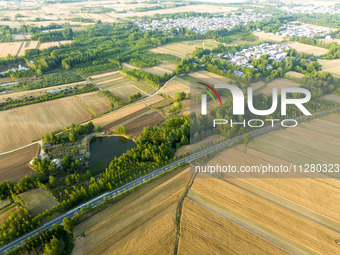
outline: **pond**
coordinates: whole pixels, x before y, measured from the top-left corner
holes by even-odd
[[[90,142],[90,152],[89,169],[93,174],[97,174],[105,170],[105,169],[115,157],[119,157],[128,150],[136,146],[134,142],[124,137],[118,136],[111,136],[109,137],[97,137],[93,138]]]

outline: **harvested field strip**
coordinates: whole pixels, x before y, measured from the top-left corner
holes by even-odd
[[[251,147],[277,157],[280,158],[289,158],[289,161],[292,162],[301,164],[312,163],[336,163],[339,155],[339,147],[333,143],[324,141],[319,139],[318,137],[314,137],[314,139],[308,139],[308,135],[301,135],[293,134],[291,131],[288,137],[287,130],[280,130],[275,132],[268,134],[262,136],[261,139],[256,139],[252,142]],[[281,142],[273,146],[273,140]],[[305,136],[305,140],[301,140],[301,136]]]
[[[26,164],[31,160],[38,154],[39,150],[39,144],[34,144],[28,147],[0,156],[0,181],[8,181],[15,182],[27,175],[34,173],[34,171]]]
[[[101,84],[97,86],[102,89],[111,89],[127,85],[131,85],[135,84],[135,82],[129,79],[124,77],[123,79],[119,79],[114,81],[108,81],[101,83]]]
[[[339,124],[334,121],[334,122],[326,120],[327,119],[315,119],[317,120],[313,120],[313,122],[305,122],[301,124],[301,128],[302,127],[309,130],[313,130],[323,134],[326,134],[335,137],[340,138],[340,133]]]
[[[252,194],[267,200],[273,203],[283,207],[308,219],[336,232],[340,233],[340,222],[327,217],[319,213],[298,204],[292,201],[272,193],[268,191],[258,187],[250,183],[248,183],[246,179],[241,179],[231,178],[229,179],[224,179],[224,181],[236,186]]]
[[[110,109],[110,102],[107,98],[96,91],[97,92],[92,92],[78,95],[78,97],[90,108],[88,109],[93,109],[94,113],[98,114],[99,115],[103,114],[106,111]]]
[[[275,255],[282,254],[291,254],[263,238],[242,227],[227,219],[227,218],[213,212],[186,197],[183,204],[183,209],[181,221],[181,233],[179,243],[178,255],[187,254],[271,254]],[[241,252],[240,247],[244,247]]]
[[[128,100],[129,95],[135,94],[135,93],[131,91],[135,91],[134,90],[134,89],[142,93],[143,96],[148,95],[150,95],[149,94],[145,92],[141,89],[134,85],[124,85],[111,90],[115,95],[115,92],[113,91],[121,91],[119,92],[125,96],[122,97],[126,97]],[[118,92],[117,96],[120,97]],[[131,89],[132,87],[132,90]]]
[[[102,127],[104,129],[109,129],[115,126],[117,126],[121,124],[121,123],[131,119],[133,117],[139,116],[139,115],[144,113],[150,110],[150,109],[145,107],[145,108],[139,110],[120,119]]]
[[[115,79],[106,80],[102,78],[104,80],[99,82],[98,81],[94,81],[95,84],[97,85],[101,85],[107,83],[112,82],[126,78],[122,76],[123,77],[113,78]]]
[[[231,79],[214,74],[206,71],[201,71],[190,74],[190,76],[191,76],[198,79],[211,84],[215,84],[230,83]]]
[[[295,173],[291,179],[286,173],[281,175],[276,174],[272,176],[277,178],[246,178],[244,181],[251,183],[258,187],[284,198],[327,217],[338,222],[340,221],[340,205],[334,201],[340,201],[340,181],[336,179],[326,178],[306,178],[306,175]],[[215,158],[213,163],[217,163],[221,165],[227,163],[238,167],[242,165],[258,165],[262,164],[281,165],[288,165],[288,162],[269,155],[265,153],[248,148],[247,154],[244,153],[244,150],[241,145],[228,150],[220,154]],[[226,175],[222,178],[230,178],[230,176]],[[255,177],[253,175],[248,177]]]
[[[303,52],[308,54],[312,54],[316,56],[320,56],[327,53],[328,51],[328,49],[323,48],[315,46],[305,44],[297,42],[291,42],[287,44],[290,47],[294,49],[299,53]]]
[[[150,95],[154,93],[156,90],[155,88],[141,81],[139,82],[138,82],[135,84],[133,85],[137,87],[146,93]]]
[[[0,124],[0,142],[0,152],[7,151],[26,145],[39,138],[47,133],[69,126],[71,123],[78,124],[90,119],[91,112],[81,105],[76,98],[72,96],[73,97],[66,97],[41,103],[24,106],[0,112],[0,119],[3,120]]]
[[[340,124],[340,111],[337,111],[337,112],[327,115],[321,117],[320,119],[325,120],[331,121],[331,122]]]
[[[319,254],[307,248],[272,230],[232,210],[216,202],[197,192],[190,190],[188,194],[189,198],[200,205],[221,216],[250,231],[255,234],[288,251],[294,254]]]
[[[96,75],[91,76],[92,80],[96,80],[96,79],[98,80],[100,78],[108,78],[106,77],[111,75],[114,76],[118,74],[120,77],[119,71],[112,71],[114,72],[110,72]]]

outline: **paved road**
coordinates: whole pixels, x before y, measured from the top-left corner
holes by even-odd
[[[238,136],[231,139],[225,141],[218,144],[202,150],[184,158],[178,160],[161,168],[150,173],[131,182],[126,184],[121,187],[114,190],[101,195],[79,206],[56,218],[47,223],[41,227],[3,247],[0,250],[0,254],[4,254],[5,251],[12,249],[17,245],[21,245],[21,241],[25,240],[29,237],[33,237],[37,233],[44,229],[49,229],[55,224],[61,224],[63,219],[66,217],[72,218],[76,212],[80,212],[80,208],[85,208],[89,205],[95,205],[104,201],[104,197],[115,197],[118,193],[122,193],[127,191],[134,187],[139,185],[146,181],[151,179],[164,172],[169,171],[172,167],[176,167],[181,163],[189,163],[195,159],[202,157],[208,154],[225,148],[232,143],[236,141],[241,141],[243,136]],[[250,136],[253,137],[277,129],[281,127],[280,123],[273,126],[266,127],[258,129],[249,133]],[[311,116],[316,117],[335,110],[340,110],[340,108],[336,108],[338,109],[334,109],[316,113]],[[304,120],[309,116],[303,116],[295,119],[297,122]]]

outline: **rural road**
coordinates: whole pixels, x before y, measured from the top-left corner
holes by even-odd
[[[183,163],[189,163],[194,160],[202,157],[213,152],[218,151],[225,148],[232,143],[236,141],[241,141],[243,136],[238,136],[231,139],[222,142],[183,158],[176,161],[141,177],[114,190],[101,195],[75,208],[56,218],[45,224],[41,228],[36,229],[20,238],[5,246],[0,249],[0,254],[4,254],[5,251],[12,249],[16,246],[21,244],[22,241],[26,240],[30,237],[32,237],[42,230],[51,228],[55,224],[61,224],[63,219],[67,217],[72,218],[76,212],[80,212],[80,208],[85,208],[89,205],[94,206],[104,201],[104,197],[109,197],[111,198],[117,196],[116,194],[120,193],[121,194],[133,188],[142,184],[142,183],[151,179],[162,173],[170,170],[170,168],[178,166],[178,164]],[[248,133],[252,137],[263,134],[281,127],[281,122],[272,126],[266,127],[258,129]],[[331,112],[335,110],[340,110],[339,108],[329,110],[315,113],[310,117],[315,117]],[[305,120],[309,116],[304,116],[296,118],[295,119],[297,122]]]

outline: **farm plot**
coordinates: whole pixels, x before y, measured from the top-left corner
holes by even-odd
[[[119,71],[112,71],[114,72],[110,72],[94,75],[90,76],[91,80],[94,82],[99,82],[106,81],[111,79],[120,78],[118,77],[122,77],[124,76],[120,75]]]
[[[222,216],[202,206],[187,198],[184,199],[181,219],[181,234],[179,240],[178,254],[238,254],[241,246],[244,253],[255,254],[289,254],[289,253],[268,241]]]
[[[112,89],[114,88],[123,86],[128,85],[133,85],[137,82],[135,82],[125,77],[121,77],[110,80],[104,81],[95,84],[101,89]]]
[[[303,78],[304,76],[304,74],[293,71],[290,71],[286,73],[286,74],[295,78]]]
[[[322,66],[322,71],[329,72],[339,77],[340,77],[340,59],[331,60],[319,59],[318,61]]]
[[[327,53],[328,51],[328,49],[323,48],[309,45],[297,42],[291,42],[286,44],[288,45],[288,46],[294,49],[299,53],[303,53],[302,52],[309,54],[312,54],[316,56],[320,56]]]
[[[200,71],[191,74],[189,75],[204,82],[206,82],[212,84],[230,84],[231,79],[224,77],[218,75],[210,72],[204,71]]]
[[[250,85],[253,89],[253,91],[255,91],[259,90],[265,86],[265,83],[262,81],[259,81],[255,82],[250,84]]]
[[[264,135],[260,139],[256,139],[252,142],[251,147],[273,156],[286,159],[292,162],[300,164],[315,163],[339,163],[338,161],[340,153],[340,139],[327,134],[321,134],[317,131],[304,128],[304,122],[300,126],[292,129],[281,130]],[[277,145],[273,147],[273,141],[278,141]],[[311,121],[306,123],[313,126],[313,121]],[[340,125],[336,124],[339,128],[340,131]]]
[[[6,221],[10,215],[11,215],[17,212],[18,210],[18,206],[15,204],[13,204],[9,206],[0,211],[0,225]]]
[[[120,254],[172,254],[176,235],[176,231],[175,220],[177,204],[179,199],[183,193],[190,176],[189,168],[177,171],[166,176],[148,185],[78,225],[74,231],[74,235],[78,236],[84,233],[85,237],[77,239],[72,255],[85,254],[102,255],[115,253]]]
[[[295,88],[300,86],[301,85],[293,81],[287,79],[281,78],[277,78],[279,79],[275,79],[266,85],[266,86],[261,92],[266,95],[271,95],[272,93],[272,88],[278,88],[278,94],[282,93],[281,92],[281,88],[286,88],[291,87]]]
[[[28,42],[23,42],[23,46],[22,46],[18,55],[19,56],[23,56],[25,55],[25,51],[29,49],[37,49],[39,45],[39,42],[37,41],[26,41]]]
[[[173,79],[160,89],[157,93],[158,94],[162,93],[163,94],[170,94],[168,95],[173,99],[176,92],[181,92],[183,91],[187,93],[191,93],[190,92],[189,82],[182,79],[178,77],[177,77]]]
[[[277,245],[282,248],[294,254],[301,253],[313,254],[318,253],[335,254],[339,252],[340,248],[331,241],[337,239],[338,233],[334,230],[330,229],[318,223],[313,221],[312,217],[308,217],[308,215],[302,215],[297,206],[295,211],[288,210],[289,203],[285,204],[280,204],[281,200],[271,200],[262,198],[255,190],[251,192],[235,185],[237,181],[242,182],[242,179],[238,180],[222,180],[215,178],[197,178],[188,195],[189,198],[203,206],[237,223],[241,226],[253,232]]]
[[[144,95],[145,97],[146,93],[137,87],[133,85],[125,85],[127,86],[123,86],[111,89],[110,91],[116,95],[123,100],[127,102],[129,100],[129,96],[137,93],[141,93],[143,97]]]
[[[129,120],[129,119],[138,117],[140,114],[145,112],[149,110],[150,109],[146,107],[146,105],[141,102],[135,102],[137,103],[130,104],[115,111],[107,114],[98,118],[94,120],[93,121],[94,125],[99,126],[100,126],[104,129],[108,130],[112,130],[118,126],[123,122]]]
[[[102,114],[106,111],[110,109],[110,101],[105,97],[98,92],[96,91],[97,92],[92,92],[78,95],[78,96],[84,103],[85,104],[94,111],[97,115],[101,115]]]
[[[58,201],[53,198],[46,190],[39,188],[37,189],[30,190],[28,191],[20,194],[19,196],[24,202],[25,206],[28,210],[32,212],[33,216],[36,216],[44,212],[49,209],[50,209],[59,204]]]
[[[332,101],[336,103],[339,103],[340,105],[340,95],[333,94],[329,94],[322,97],[322,99],[324,99]]]
[[[195,50],[198,45],[192,44],[194,45],[189,45],[188,43],[182,42],[177,42],[173,43],[169,43],[150,50],[151,51],[156,53],[171,54],[176,56],[180,58],[184,58],[185,57],[189,54]]]
[[[125,125],[126,131],[128,135],[134,138],[138,138],[139,134],[143,131],[144,127],[149,126],[154,126],[158,124],[160,122],[165,119],[160,113],[153,111],[148,111],[133,120]]]
[[[72,123],[77,124],[81,123],[89,119],[92,113],[87,109],[74,97],[66,97],[64,98],[50,101],[16,108],[0,112],[0,119],[2,120],[0,124],[0,130],[3,130],[0,134],[0,152],[11,150],[25,145],[52,131],[64,128]]]
[[[271,33],[259,32],[253,32],[253,35],[257,36],[260,40],[269,40],[273,41],[280,42],[284,39],[281,35]]]
[[[157,66],[147,68],[143,68],[143,71],[155,74],[161,76],[165,73],[169,74],[173,72],[175,70],[176,66],[175,64],[163,63]]]
[[[16,182],[23,177],[30,174],[35,172],[28,166],[28,162],[32,160],[35,156],[36,157],[39,151],[39,144],[34,144],[24,148],[4,155],[0,155],[0,181],[7,181]]]
[[[7,55],[17,56],[20,51],[23,44],[23,42],[11,42],[7,43],[0,43],[0,58],[3,58],[9,56]]]

